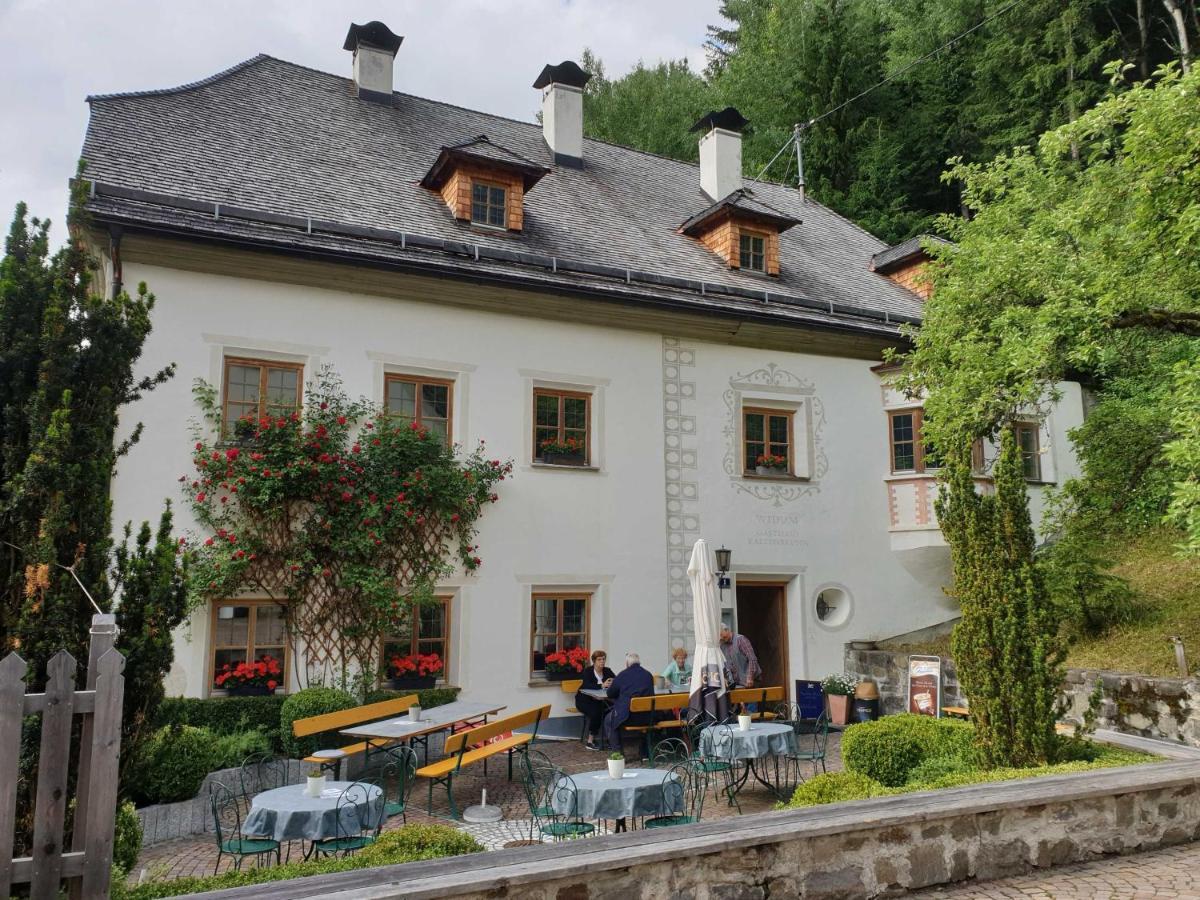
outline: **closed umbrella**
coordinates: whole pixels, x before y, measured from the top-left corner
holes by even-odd
[[[696,541],[687,570],[693,597],[693,611],[695,642],[689,704],[690,708],[706,711],[719,721],[723,721],[729,712],[724,671],[724,657],[719,644],[721,618],[717,579],[707,543],[701,539]]]

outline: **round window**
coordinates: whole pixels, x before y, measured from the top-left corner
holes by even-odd
[[[828,585],[818,589],[815,599],[815,609],[817,620],[826,627],[836,627],[846,623],[850,617],[851,607],[851,598],[848,592],[844,587],[833,585]]]

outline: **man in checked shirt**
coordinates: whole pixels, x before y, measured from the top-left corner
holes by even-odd
[[[746,637],[740,634],[734,634],[727,623],[722,623],[720,634],[720,644],[725,659],[726,677],[730,687],[749,688],[754,686],[756,681],[761,678],[762,671],[751,643]]]

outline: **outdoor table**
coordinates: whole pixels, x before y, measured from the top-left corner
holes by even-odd
[[[752,773],[759,783],[778,796],[787,793],[780,788],[778,757],[794,754],[798,751],[792,724],[765,722],[754,722],[744,732],[736,724],[728,725],[710,726],[701,733],[701,752],[704,757],[725,760],[744,764],[744,770],[740,779],[734,782],[733,794],[738,794]],[[773,760],[773,771],[767,772],[767,759]],[[774,775],[774,781],[767,780],[764,775]]]
[[[616,819],[616,831],[624,831],[627,817],[657,816],[683,813],[682,796],[678,794],[673,798],[672,809],[665,809],[663,787],[665,780],[676,777],[668,770],[632,768],[626,769],[621,779],[611,779],[607,769],[570,775],[576,787],[576,815],[582,819]],[[572,812],[567,808],[567,798],[559,795],[557,789],[552,793],[551,806],[559,815],[568,815]]]
[[[468,721],[482,718],[486,722],[486,717],[507,708],[505,704],[454,701],[448,704],[421,711],[419,720],[413,721],[408,714],[340,730],[340,734],[383,744],[399,741],[420,742],[425,753],[425,762],[429,762],[427,739],[430,734],[449,730],[453,733],[454,725],[461,721]]]
[[[328,781],[319,798],[305,796],[305,784],[287,785],[254,795],[242,829],[244,834],[272,837],[281,843],[294,840],[316,841],[338,837],[338,803],[340,796],[354,782],[342,781]],[[378,786],[360,783],[366,790],[367,801],[351,806],[343,806],[341,810],[341,835],[354,834],[375,827],[378,823],[364,820],[370,813],[369,808],[382,791]]]
[[[595,689],[580,689],[580,693],[597,699],[612,702],[604,688],[597,688]],[[683,689],[671,687],[655,688],[655,696],[664,696],[672,694],[682,694],[687,692]]]

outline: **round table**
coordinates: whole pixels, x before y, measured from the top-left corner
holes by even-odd
[[[710,726],[701,733],[701,752],[706,757],[744,764],[744,772],[730,786],[731,798],[740,792],[752,773],[757,782],[766,788],[779,799],[786,799],[799,779],[798,772],[792,772],[788,761],[779,758],[797,753],[797,743],[792,725],[772,722],[752,722],[748,730],[741,730],[736,724]]]
[[[242,829],[245,834],[272,837],[281,843],[292,840],[316,841],[338,837],[339,797],[354,782],[340,781],[327,781],[320,797],[306,797],[304,784],[289,785],[259,793],[253,799]],[[382,816],[381,790],[378,786],[359,783],[366,793],[356,795],[367,799],[354,805],[343,805],[340,810],[341,820],[341,836],[357,834],[361,831],[375,828],[378,823],[373,816]]]
[[[619,822],[628,817],[659,816],[684,813],[682,792],[673,792],[671,809],[665,808],[663,785],[667,778],[675,778],[668,770],[627,768],[622,779],[612,779],[606,770],[574,774],[570,776],[576,788],[576,808],[573,814],[581,819],[613,819]],[[569,793],[559,790],[560,782],[555,786],[551,800],[552,808],[560,815],[571,815]]]

